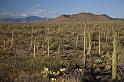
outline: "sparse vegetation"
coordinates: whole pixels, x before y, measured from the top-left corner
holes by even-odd
[[[122,22],[112,21],[114,22],[77,22],[73,23],[69,22],[61,23],[46,23],[48,22],[42,23],[20,24],[0,24],[0,82],[47,82],[51,80],[55,82],[72,82],[72,80],[75,82],[85,82],[85,80],[94,81],[101,81],[105,82],[115,80],[122,80],[124,76],[123,73],[119,74],[118,63],[124,66],[124,61],[122,61],[124,57],[123,51],[124,49],[124,23]]]

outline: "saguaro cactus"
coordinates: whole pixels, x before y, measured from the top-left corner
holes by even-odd
[[[36,38],[35,36],[34,43],[34,55],[33,56],[35,60],[36,54]]]
[[[50,48],[49,50],[50,46],[49,48],[50,43],[49,42],[49,38],[47,43],[48,47],[48,49],[47,47],[48,53],[48,57],[50,53]]]
[[[78,49],[78,40],[79,38],[77,34],[76,41],[76,49]]]
[[[109,32],[110,28],[107,29],[106,38],[106,42],[108,42],[109,41],[109,37],[110,31]]]
[[[88,36],[88,41],[89,39],[88,45],[88,49],[87,54],[90,54],[91,48],[91,44],[92,46],[91,41],[91,33],[89,31]]]
[[[114,32],[113,44],[113,48],[112,61],[112,80],[115,80],[116,79],[116,75],[117,73],[116,72],[117,68],[116,64],[117,66],[117,33]]]
[[[101,50],[101,43],[100,32],[99,33],[99,55],[101,52],[100,53]]]
[[[33,26],[31,29],[31,38],[30,49],[31,51],[33,44]]]
[[[48,57],[50,53],[50,36],[49,38],[50,34],[50,31],[48,26],[48,40],[47,45],[48,45],[47,47]]]
[[[83,32],[84,42],[84,67],[85,67],[86,55],[86,25],[85,23],[84,34]]]
[[[60,45],[61,47],[60,42],[61,44],[60,40],[61,42],[59,33],[60,32],[60,28],[58,26],[58,54],[60,54]]]
[[[60,54],[60,42],[59,41],[61,40],[58,40],[58,54]]]

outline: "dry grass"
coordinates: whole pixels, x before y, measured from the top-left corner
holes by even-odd
[[[116,31],[117,35],[116,40],[118,44],[118,49],[116,52],[116,57],[121,56],[117,62],[119,61],[120,63],[124,64],[123,60],[124,42],[124,23],[122,22],[115,22],[87,23],[71,23],[67,22],[69,23],[48,23],[20,24],[1,24],[0,27],[0,80],[3,81],[11,81],[18,80],[21,76],[27,78],[33,82],[35,82],[36,79],[40,78],[40,81],[43,77],[41,71],[44,67],[48,67],[49,69],[50,70],[54,72],[59,71],[59,68],[65,67],[67,70],[65,73],[60,76],[56,76],[57,78],[68,77],[66,78],[71,77],[71,74],[75,72],[74,78],[75,77],[81,78],[84,77],[86,73],[91,72],[93,72],[89,69],[92,69],[98,72],[102,72],[103,71],[108,73],[111,72],[112,62],[112,55],[115,49],[113,46],[114,35]],[[111,74],[104,76],[104,74],[102,75],[95,75],[97,79],[106,80],[110,79],[112,78]],[[85,71],[77,72],[76,70],[80,71],[79,70],[79,69],[83,69]],[[77,76],[81,73],[84,73],[84,76]],[[90,78],[90,75],[86,75],[86,77]],[[115,32],[112,31],[115,30]],[[48,75],[47,78],[49,77]]]

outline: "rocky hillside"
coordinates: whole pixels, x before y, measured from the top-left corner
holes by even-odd
[[[98,15],[95,14],[82,12],[83,13],[69,15],[64,14],[58,17],[51,20],[51,22],[78,22],[91,21],[107,21],[116,20],[120,20],[118,19],[117,19],[110,17],[107,15],[106,14]]]

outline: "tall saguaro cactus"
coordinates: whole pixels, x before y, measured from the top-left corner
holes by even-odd
[[[49,38],[47,43],[48,47],[47,49],[48,53],[48,57],[50,53],[50,48],[49,44],[50,46],[49,40]]]
[[[78,49],[78,42],[79,36],[77,34],[76,39],[76,49]]]
[[[100,31],[99,34],[99,55],[101,52],[100,53],[101,50],[101,42]]]
[[[87,54],[90,54],[91,50],[91,45],[92,47],[91,40],[91,33],[89,31],[88,36],[88,41],[89,39],[88,45],[88,49]]]
[[[117,68],[117,33],[114,32],[113,44],[113,48],[112,61],[112,80],[115,80],[116,78],[117,70],[116,72]]]
[[[106,42],[108,42],[109,41],[109,37],[110,31],[109,32],[110,28],[107,29],[106,38]]]
[[[60,40],[61,42],[60,38],[60,34],[59,36],[60,30],[60,28],[58,28],[58,54],[60,54],[60,45],[61,47],[60,42],[61,44]]]
[[[48,44],[47,48],[48,56],[50,55],[50,36],[49,38],[50,34],[50,31],[48,26],[48,39],[47,46]]]
[[[31,29],[31,38],[30,47],[30,51],[32,49],[33,43],[33,26]]]
[[[33,56],[35,60],[36,54],[36,38],[35,36],[34,43],[34,55]]]
[[[84,42],[84,66],[85,68],[86,56],[86,25],[85,23],[84,34],[83,32]]]
[[[58,54],[60,54],[60,40],[58,40]]]

